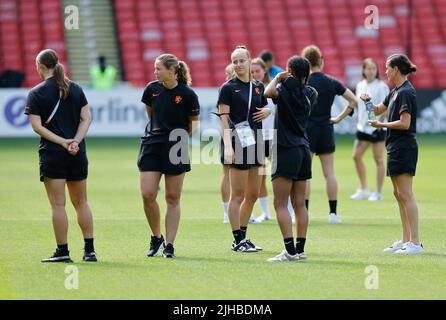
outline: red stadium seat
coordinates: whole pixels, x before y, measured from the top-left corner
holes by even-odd
[[[300,52],[304,46],[314,43],[321,47],[326,61],[326,70],[343,80],[346,78],[345,67],[360,64],[365,57],[372,57],[380,63],[380,72],[384,71],[384,61],[389,53],[406,51],[407,26],[409,21],[407,17],[407,0],[377,0],[372,3],[379,8],[380,19],[383,23],[378,30],[376,38],[356,36],[357,27],[363,27],[366,14],[363,9],[371,2],[366,0],[244,0],[184,0],[180,1],[170,0],[115,0],[117,28],[122,54],[124,69],[136,59],[141,63],[152,63],[153,56],[146,54],[148,49],[171,52],[183,59],[188,59],[188,54],[197,49],[195,44],[198,39],[203,45],[197,50],[208,50],[208,54],[204,61],[186,61],[190,64],[194,85],[219,86],[224,79],[224,68],[230,61],[230,53],[237,44],[246,44],[254,57],[263,49],[272,49],[276,57],[276,63],[283,65],[289,56]],[[415,8],[414,28],[412,28],[412,49],[414,62],[420,61],[425,72],[417,74],[416,82],[421,87],[434,87],[444,83],[438,74],[433,72],[434,64],[429,61],[441,62],[441,55],[429,53],[428,48],[446,43],[446,19],[441,18],[446,15],[446,2],[442,0],[413,0]],[[143,67],[145,80],[152,79],[153,75],[147,70],[153,67]],[[0,22],[0,36],[15,28],[15,23],[4,31]],[[141,74],[136,73],[132,79],[140,78]],[[434,76],[429,77],[423,76],[430,73]],[[34,42],[39,40],[29,36]],[[136,42],[140,45],[127,45]]]

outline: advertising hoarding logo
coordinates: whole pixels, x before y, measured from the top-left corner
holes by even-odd
[[[5,117],[9,124],[15,127],[19,127],[19,128],[27,126],[29,123],[29,119],[24,113],[25,108],[26,98],[22,96],[14,97],[6,103],[4,111]]]

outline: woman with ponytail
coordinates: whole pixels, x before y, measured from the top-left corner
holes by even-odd
[[[144,210],[152,233],[149,249],[147,253],[148,257],[157,256],[162,249],[164,258],[175,258],[173,245],[176,237],[180,219],[180,200],[185,173],[191,170],[189,158],[188,140],[193,128],[199,120],[199,103],[197,95],[189,86],[191,82],[191,77],[187,64],[171,54],[163,54],[156,58],[154,67],[157,80],[149,83],[143,93],[142,101],[145,105],[149,121],[146,127],[145,134],[142,138],[138,160],[138,166],[140,173],[140,184]],[[163,173],[165,177],[166,223],[166,240],[161,233],[160,222],[160,210],[156,199],[160,180]]]
[[[361,95],[361,99],[365,101],[366,107],[372,108],[376,116],[388,111],[388,123],[375,120],[369,120],[369,124],[375,128],[387,128],[386,140],[387,158],[387,176],[390,176],[393,186],[395,197],[398,203],[402,225],[402,239],[397,241],[383,251],[387,253],[392,253],[404,255],[423,254],[425,250],[419,240],[418,219],[418,209],[412,190],[413,176],[415,176],[418,157],[418,146],[415,138],[416,134],[417,105],[415,88],[408,79],[409,75],[417,70],[416,66],[404,54],[393,54],[386,60],[386,74],[389,81],[396,86],[387,96],[381,104],[373,105],[371,101],[372,97],[368,94]]]
[[[83,261],[96,261],[93,242],[93,222],[92,213],[87,201],[87,194],[86,190],[88,170],[88,162],[85,143],[84,139],[91,123],[91,116],[87,100],[81,87],[67,78],[63,66],[59,61],[58,55],[54,50],[46,49],[38,54],[36,60],[36,68],[39,75],[44,81],[29,91],[25,109],[25,114],[29,115],[29,121],[34,131],[41,137],[39,149],[40,179],[44,183],[52,210],[52,219],[57,245],[56,253],[41,262],[72,262],[69,253],[67,239],[68,221],[65,209],[65,184],[68,189],[71,201],[77,213],[77,219],[83,234],[85,243]]]
[[[304,250],[308,225],[308,214],[305,204],[306,181],[312,178],[311,167],[311,155],[306,130],[311,106],[316,102],[317,92],[314,88],[306,86],[310,72],[310,63],[306,58],[294,56],[288,60],[287,71],[279,73],[269,84],[265,90],[265,97],[277,100],[277,108],[274,127],[277,135],[273,145],[275,152],[273,152],[272,181],[274,196],[274,205],[279,226],[282,233],[285,249],[279,254],[267,261],[291,261],[308,258]],[[288,208],[288,198],[290,198],[296,215],[296,229],[297,235],[296,244],[293,239],[292,222]]]

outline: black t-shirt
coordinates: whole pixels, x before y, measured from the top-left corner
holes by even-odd
[[[416,131],[417,105],[415,89],[407,79],[400,87],[395,88],[388,94],[383,103],[388,109],[389,114],[388,117],[388,122],[399,121],[401,113],[408,112],[411,116],[411,122],[408,130],[391,129],[387,129],[386,146],[388,151],[392,151],[400,149],[414,148],[418,147],[415,139]]]
[[[277,108],[274,127],[277,131],[277,144],[284,147],[292,147],[305,145],[308,146],[308,139],[306,133],[306,127],[310,111],[310,102],[305,95],[305,87],[301,86],[296,78],[289,77],[277,86],[278,95],[277,102]]]
[[[86,97],[81,87],[70,80],[69,91],[69,96],[65,99],[61,99],[59,106],[55,114],[49,124],[44,126],[49,130],[55,134],[66,139],[72,139],[76,135],[80,120],[81,109],[88,104]],[[59,89],[56,81],[53,76],[46,80],[35,87],[28,94],[25,110],[25,114],[29,115],[31,114],[40,116],[42,124],[48,119],[55,107],[59,99]],[[62,151],[66,151],[63,147],[41,137],[39,149]],[[86,152],[85,140],[79,143],[79,152]]]
[[[346,87],[338,80],[321,72],[316,72],[309,75],[308,85],[314,87],[318,93],[318,100],[316,104],[312,106],[308,124],[309,127],[320,126],[327,126],[331,125],[329,120],[331,116],[331,110],[335,96],[338,95],[342,95],[346,92]]]
[[[262,108],[268,104],[267,100],[264,96],[264,85],[258,81],[252,82],[252,92],[251,105],[248,117],[249,91],[250,86],[249,82],[244,82],[235,77],[222,84],[224,85],[220,89],[218,102],[230,106],[230,112],[229,117],[232,124],[230,122],[231,127],[241,122],[248,120],[251,128],[255,130],[262,128],[262,122],[255,122],[252,118],[254,113],[260,111],[255,108]],[[255,134],[256,140],[257,138],[257,134]]]
[[[142,139],[143,144],[164,143],[169,141],[169,135],[173,130],[178,129],[189,130],[189,117],[199,115],[200,107],[197,94],[187,85],[180,83],[172,89],[165,88],[159,81],[153,81],[148,84],[144,91],[141,101],[152,108],[152,116],[145,129],[145,135]]]

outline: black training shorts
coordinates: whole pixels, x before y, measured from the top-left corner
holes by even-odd
[[[360,141],[365,141],[373,143],[381,142],[385,141],[386,135],[386,131],[384,130],[376,130],[371,134],[369,134],[359,131],[356,132],[356,139]]]
[[[333,124],[328,126],[315,126],[307,128],[307,134],[309,141],[310,148],[311,152],[317,154],[315,155],[331,153],[335,152],[335,138]]]
[[[310,151],[308,147],[304,145],[296,147],[283,147],[279,145],[277,147],[277,155],[273,155],[272,164],[272,180],[278,177],[282,177],[287,178],[294,181],[301,181],[311,179],[312,175],[311,166],[311,156]]]
[[[140,172],[152,171],[156,172],[160,172],[167,175],[179,175],[185,172],[191,171],[188,147],[186,153],[184,156],[181,148],[175,149],[171,149],[177,143],[167,143],[141,144],[137,164]]]
[[[387,176],[397,176],[406,173],[415,176],[418,157],[418,148],[409,148],[405,149],[401,149],[393,150],[387,153]]]
[[[42,149],[39,152],[40,182],[41,180],[43,182],[45,177],[53,179],[65,179],[68,181],[78,181],[86,179],[88,175],[88,161],[86,152],[78,152],[74,157],[66,151],[57,151]]]

